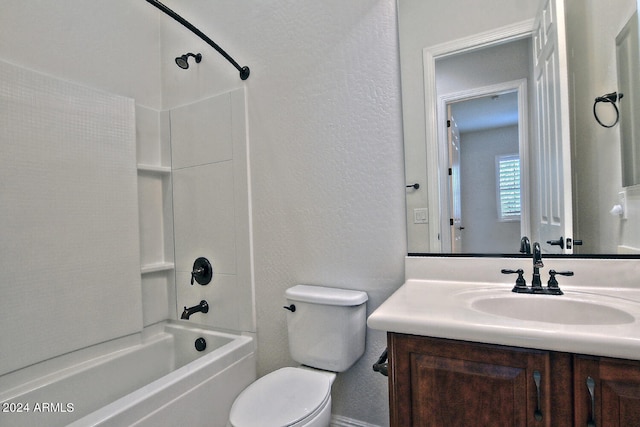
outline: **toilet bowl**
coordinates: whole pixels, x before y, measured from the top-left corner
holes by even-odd
[[[286,367],[277,370],[255,381],[240,394],[234,403],[230,413],[229,426],[234,427],[324,427],[329,425],[331,414],[331,387],[336,374],[330,372],[313,370],[302,367],[298,368]]]
[[[365,292],[306,285],[298,285],[286,290],[287,327],[290,355],[303,366],[281,368],[262,377],[247,387],[236,399],[231,408],[228,425],[232,427],[329,427],[331,415],[331,388],[337,372],[343,372],[352,366],[364,353],[366,329],[366,302],[369,298]]]

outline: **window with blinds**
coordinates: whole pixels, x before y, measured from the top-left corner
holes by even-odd
[[[498,219],[502,221],[511,221],[520,220],[521,210],[520,185],[520,161],[518,153],[510,155],[502,155],[496,156],[497,197],[498,207]]]

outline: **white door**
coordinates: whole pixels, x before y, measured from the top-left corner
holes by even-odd
[[[572,222],[569,109],[569,100],[564,9],[563,0],[542,0],[534,28],[534,77],[536,89],[537,134],[535,144],[538,157],[533,179],[537,181],[539,200],[537,224],[539,230],[533,237],[539,239],[544,252],[551,253],[572,253],[572,245],[567,246],[567,239],[573,239]],[[558,242],[562,239],[563,246],[547,244],[548,240]]]
[[[462,226],[460,172],[460,138],[458,128],[454,119],[451,113],[451,106],[447,104],[448,123],[447,121],[448,131],[449,163],[449,176],[450,224],[451,246],[451,253],[462,253],[462,230],[465,228]]]

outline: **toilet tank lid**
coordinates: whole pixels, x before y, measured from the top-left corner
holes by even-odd
[[[358,291],[309,285],[296,285],[286,290],[285,295],[288,300],[320,304],[340,306],[357,306],[365,303],[368,299],[368,295],[362,291]]]

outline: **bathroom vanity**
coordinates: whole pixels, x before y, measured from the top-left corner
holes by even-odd
[[[588,356],[562,352],[548,351],[393,333],[388,334],[389,351],[390,409],[391,426],[453,426],[464,425],[487,426],[640,426],[640,362],[613,358]],[[588,377],[593,380],[593,401],[587,385]]]
[[[544,260],[555,269],[563,269],[573,262],[577,277],[563,278],[560,285],[565,295],[537,295],[513,293],[510,278],[501,277],[499,266],[521,268],[530,273],[529,259],[427,259],[407,259],[406,282],[370,316],[368,323],[371,328],[387,331],[389,362],[390,426],[447,426],[460,425],[493,426],[640,426],[640,290],[636,284],[638,272],[633,260],[594,260],[584,264],[574,259]],[[488,278],[493,274],[495,281],[477,281],[470,278],[470,271],[476,277]],[[610,273],[616,271],[617,285],[613,286]],[[616,270],[611,269],[610,262],[616,262]],[[541,274],[548,276],[548,267]]]

